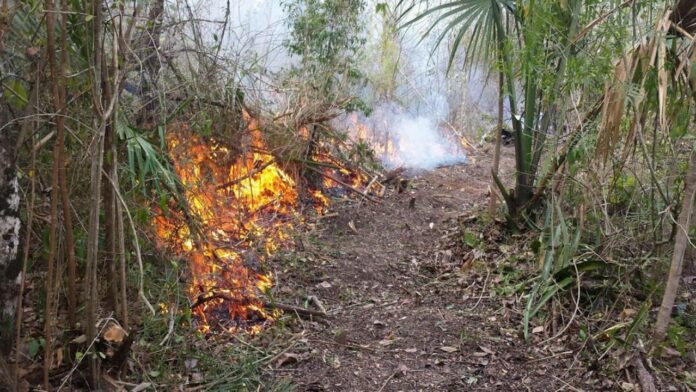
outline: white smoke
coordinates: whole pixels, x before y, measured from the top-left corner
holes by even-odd
[[[344,130],[355,141],[361,140],[370,144],[375,150],[377,156],[385,167],[390,169],[401,167],[410,169],[431,170],[439,166],[466,162],[466,155],[456,135],[448,128],[439,124],[431,117],[411,114],[394,103],[383,103],[376,107],[369,117],[353,114],[337,121],[334,125],[338,128]]]
[[[399,103],[384,103],[384,97],[374,93],[369,83],[359,95],[374,111],[369,117],[359,116],[359,122],[368,128],[378,156],[386,167],[392,168],[400,166],[416,169],[431,169],[439,165],[464,162],[466,157],[456,136],[465,133],[470,134],[489,129],[496,109],[495,78],[489,83],[487,71],[477,70],[468,76],[461,72],[446,73],[449,56],[448,38],[432,53],[440,26],[421,42],[423,35],[434,20],[427,18],[421,22],[399,32],[399,67],[393,99]],[[266,104],[283,106],[284,97],[275,90],[265,93],[268,85],[273,85],[273,76],[294,64],[282,43],[289,35],[285,12],[279,0],[255,0],[226,2],[228,0],[195,0],[202,18],[223,20],[229,3],[230,11],[225,40],[221,44],[224,52],[234,58],[253,62],[254,78],[248,82],[262,95]],[[368,74],[377,71],[374,50],[379,46],[382,29],[381,15],[375,12],[377,0],[368,0],[365,16],[369,18],[367,34],[366,55],[361,66]],[[333,124],[352,135],[351,126],[346,120]],[[461,50],[453,67],[461,71],[465,50]],[[388,136],[392,150],[380,153],[380,146]],[[398,0],[387,0],[391,7],[395,7]],[[211,29],[219,28],[220,24],[214,24]],[[413,11],[411,18],[419,12]]]

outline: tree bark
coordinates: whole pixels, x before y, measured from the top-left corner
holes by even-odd
[[[10,352],[12,345],[17,298],[19,290],[20,272],[20,265],[18,255],[19,239],[21,224],[19,215],[20,197],[16,166],[16,129],[12,126],[6,126],[0,133],[0,356],[6,355]],[[6,16],[0,20],[0,56],[3,55],[5,34],[11,27],[12,15],[4,2],[1,12]],[[4,96],[0,91],[0,124],[7,125],[11,117],[10,111]]]
[[[678,219],[678,226],[670,269],[660,309],[657,317],[654,335],[655,344],[661,342],[665,337],[671,317],[672,311],[677,294],[683,266],[683,261],[685,252],[689,244],[689,230],[691,226],[691,219],[694,201],[696,194],[696,152],[692,152],[687,174],[685,180],[685,190],[680,213]]]
[[[494,160],[492,171],[494,175],[498,175],[499,170],[500,154],[502,138],[503,121],[504,113],[504,75],[503,70],[499,71],[498,95],[498,113],[496,134]],[[492,175],[491,182],[491,190],[489,202],[489,214],[494,215],[497,205],[497,197],[495,193],[496,186],[495,181]]]
[[[14,328],[14,319],[16,310],[17,296],[19,291],[20,267],[18,252],[21,222],[19,215],[20,198],[19,187],[15,162],[15,131],[9,127],[0,132],[0,354],[8,354],[11,348]],[[9,117],[2,94],[0,97],[0,124],[6,124]]]
[[[141,36],[140,41],[139,48],[136,49],[141,61],[144,65],[144,72],[141,76],[142,84],[141,89],[142,97],[144,104],[136,122],[142,129],[152,129],[159,125],[162,121],[157,94],[157,85],[161,68],[161,61],[159,50],[161,39],[163,18],[164,14],[164,0],[157,0],[153,2],[148,15],[148,20],[147,27]]]
[[[100,216],[101,204],[101,184],[103,163],[104,137],[107,118],[104,96],[102,89],[102,70],[104,51],[103,41],[104,31],[102,8],[102,2],[98,0],[91,0],[91,11],[94,16],[92,20],[92,37],[93,59],[91,64],[92,72],[92,89],[94,108],[93,128],[95,132],[92,143],[91,153],[92,159],[90,171],[90,192],[92,198],[89,207],[89,216],[86,249],[85,276],[84,300],[86,305],[86,329],[88,340],[93,341],[96,337],[97,305],[98,301],[97,278],[97,270],[99,251]],[[88,353],[88,362],[90,373],[89,380],[91,389],[100,389],[100,370],[96,355]]]
[[[65,152],[63,152],[61,165],[59,167],[62,215],[65,234],[65,246],[67,255],[68,287],[68,321],[71,328],[75,326],[76,322],[77,294],[77,274],[75,244],[73,229],[72,211],[69,196],[67,181],[67,172],[65,156]],[[65,110],[66,96],[65,73],[67,61],[67,12],[61,13],[61,49],[60,70],[61,74],[60,87],[60,91],[61,95],[60,100],[62,110]],[[65,148],[65,134],[64,130],[58,136],[59,140],[59,144]],[[61,10],[68,11],[67,0],[60,0]]]

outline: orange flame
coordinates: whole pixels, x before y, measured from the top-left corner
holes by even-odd
[[[244,111],[243,116],[248,125],[249,140],[241,153],[213,139],[206,140],[190,131],[185,125],[179,124],[168,132],[167,143],[174,169],[180,180],[183,194],[179,205],[172,201],[166,209],[157,209],[154,226],[159,247],[169,249],[190,264],[191,279],[188,294],[201,331],[223,330],[231,332],[245,331],[255,333],[279,316],[266,308],[260,294],[269,290],[273,285],[273,276],[263,268],[265,259],[289,243],[292,226],[299,218],[299,198],[295,182],[276,162],[274,157],[266,152],[265,144],[257,120]],[[326,169],[322,169],[325,189],[337,189],[345,184],[357,188],[367,183],[367,176],[359,170],[349,170],[328,153],[317,153],[314,160],[327,164]],[[329,205],[329,198],[317,189],[309,192],[318,213],[324,213]],[[298,130],[300,136],[307,134],[306,127]]]
[[[263,270],[263,263],[268,256],[287,243],[296,211],[298,197],[294,182],[274,161],[272,156],[260,152],[263,148],[263,141],[255,123],[249,121],[252,134],[251,150],[234,159],[229,148],[213,140],[208,143],[182,126],[175,132],[170,132],[167,141],[174,168],[181,181],[186,206],[159,212],[154,222],[160,246],[169,248],[189,262],[192,278],[188,292],[203,332],[209,332],[212,326],[233,332],[241,330],[256,332],[277,315],[265,309],[258,294],[272,288],[273,282],[271,274]]]

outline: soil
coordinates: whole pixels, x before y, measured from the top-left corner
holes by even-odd
[[[300,272],[284,277],[286,297],[316,297],[308,306],[316,308],[318,301],[331,316],[326,320],[296,321],[292,328],[300,338],[290,351],[276,362],[276,375],[290,378],[300,391],[396,391],[531,390],[535,391],[572,390],[572,385],[582,383],[581,389],[600,389],[611,386],[598,380],[576,357],[576,350],[547,339],[543,326],[529,342],[521,338],[521,312],[524,302],[513,295],[494,297],[495,288],[504,285],[499,275],[491,273],[502,257],[498,251],[485,254],[485,248],[464,253],[456,250],[462,226],[480,224],[488,203],[492,147],[471,155],[468,163],[410,175],[409,187],[400,193],[392,189],[377,203],[352,199],[338,204],[316,226],[312,237],[307,242],[303,268],[288,268]],[[510,178],[514,161],[512,148],[503,148],[502,176]],[[503,243],[505,234],[493,228],[480,243]]]

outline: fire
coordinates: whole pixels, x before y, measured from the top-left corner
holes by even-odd
[[[207,332],[213,329],[256,332],[278,315],[267,309],[258,295],[272,288],[273,280],[271,273],[264,270],[263,265],[267,257],[288,243],[290,230],[297,211],[298,197],[295,182],[280,168],[271,155],[263,153],[263,141],[255,123],[249,120],[252,139],[249,151],[236,157],[229,148],[213,140],[207,141],[189,131],[183,126],[169,134],[167,141],[174,168],[180,180],[186,206],[160,211],[154,221],[159,245],[170,249],[189,262],[192,279],[188,292],[202,331]]]
[[[178,124],[168,131],[167,144],[174,169],[180,181],[181,196],[178,202],[171,201],[166,208],[158,208],[154,223],[158,247],[170,250],[188,263],[191,274],[191,282],[187,290],[200,331],[257,332],[278,317],[278,313],[265,307],[262,295],[273,287],[273,275],[263,267],[268,257],[289,244],[294,223],[301,221],[298,188],[295,182],[267,151],[257,120],[244,111],[244,118],[248,125],[248,136],[240,151],[212,139],[206,139],[193,133],[184,124]],[[322,149],[312,159],[325,166],[314,170],[323,176],[323,189],[329,190],[350,187],[357,191],[367,183],[368,177],[363,171],[350,169]],[[324,213],[329,205],[329,198],[319,189],[309,189],[309,195],[318,213]],[[301,137],[307,133],[306,127],[297,130]]]

